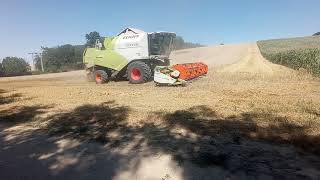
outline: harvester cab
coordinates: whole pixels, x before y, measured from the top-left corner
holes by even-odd
[[[149,48],[150,56],[163,56],[167,58],[169,58],[172,48],[172,42],[175,35],[174,33],[161,32],[157,32],[155,33],[149,33],[149,39],[148,37],[149,43]]]

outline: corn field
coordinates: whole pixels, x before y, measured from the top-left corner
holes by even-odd
[[[274,40],[258,41],[258,45],[263,56],[267,59],[274,63],[284,65],[294,69],[298,69],[302,68],[315,75],[320,75],[320,37],[307,37],[303,38],[298,38],[278,40]]]

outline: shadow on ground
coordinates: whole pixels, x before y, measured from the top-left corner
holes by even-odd
[[[45,110],[51,107],[49,106],[34,105],[32,106],[28,106],[16,107],[16,106],[11,109],[7,110],[9,109],[1,110],[0,113],[0,123],[6,124],[6,126],[12,126],[17,125],[21,123],[26,123],[32,121],[34,121],[38,115],[45,113]]]
[[[17,98],[18,98],[22,96],[20,93],[16,93],[8,96],[4,94],[8,92],[8,91],[1,89],[0,90],[0,105],[9,104],[17,100]]]
[[[190,163],[202,168],[219,168],[220,179],[242,177],[246,179],[266,178],[287,179],[315,178],[320,176],[320,161],[318,156],[312,155],[305,151],[319,154],[320,145],[319,137],[311,137],[307,135],[308,127],[292,124],[288,119],[266,113],[248,112],[237,116],[221,117],[213,110],[205,106],[197,106],[184,110],[176,111],[172,113],[162,112],[154,112],[140,125],[130,125],[128,118],[130,107],[121,106],[112,101],[96,105],[89,104],[78,107],[71,111],[55,114],[41,119],[35,118],[49,108],[41,106],[23,107],[2,111],[0,123],[5,122],[11,122],[15,125],[28,121],[46,121],[46,126],[42,128],[25,130],[20,133],[13,134],[8,131],[1,131],[0,174],[5,179],[17,179],[23,177],[27,179],[54,179],[58,178],[71,179],[110,179],[123,171],[138,171],[142,157],[153,156],[157,154],[168,154],[173,157],[173,161],[182,169],[182,179],[212,179],[212,176],[198,176],[193,167],[186,164]],[[274,122],[263,126],[263,121]]]

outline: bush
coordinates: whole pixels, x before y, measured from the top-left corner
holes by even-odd
[[[30,71],[31,69],[29,65],[23,58],[13,57],[6,57],[2,62],[2,67],[3,71],[6,76],[14,76],[30,74]]]

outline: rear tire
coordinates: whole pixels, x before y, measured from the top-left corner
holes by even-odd
[[[96,70],[95,72],[94,70],[93,76],[94,74],[93,78],[94,77],[96,83],[98,84],[102,84],[107,82],[108,80],[108,75],[105,71],[101,70]]]
[[[139,84],[144,83],[150,81],[150,80],[152,76],[152,72],[150,66],[145,63],[140,61],[135,61],[137,62],[133,62],[128,66],[127,71],[128,78],[130,83],[135,84]]]

